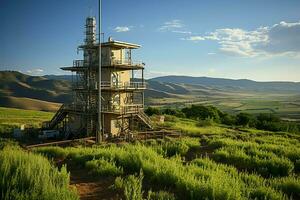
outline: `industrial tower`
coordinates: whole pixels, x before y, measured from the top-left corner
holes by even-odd
[[[145,64],[141,62],[134,62],[132,59],[132,50],[140,48],[140,45],[118,41],[109,38],[107,42],[100,43],[96,41],[96,21],[94,17],[88,17],[86,20],[85,31],[85,43],[77,48],[83,51],[83,60],[73,60],[73,66],[60,68],[72,72],[73,103],[62,105],[53,118],[46,124],[45,128],[51,129],[60,127],[66,134],[66,138],[70,134],[84,136],[95,136],[99,123],[101,123],[101,128],[100,132],[105,136],[109,137],[125,135],[133,131],[139,130],[142,128],[151,128],[151,121],[148,116],[144,114],[144,91],[146,88],[144,77],[144,68]],[[101,122],[98,121],[99,105],[101,100]],[[101,69],[99,70],[99,51],[101,45]],[[99,83],[99,71],[101,72],[101,83]],[[138,73],[140,77],[136,77]]]

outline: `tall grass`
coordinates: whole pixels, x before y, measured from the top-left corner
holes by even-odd
[[[116,176],[121,175],[123,174],[123,170],[121,167],[117,167],[114,161],[109,161],[100,158],[100,159],[88,161],[85,164],[86,169],[88,169],[90,173],[91,173],[98,176]]]
[[[148,193],[147,198],[147,200],[175,200],[175,198],[174,194],[164,191],[152,192],[151,189]]]
[[[50,120],[54,113],[50,112],[37,111],[29,110],[18,109],[12,108],[8,108],[0,107],[0,125],[2,124],[15,125],[25,124],[30,125],[36,127],[42,122],[45,121]]]
[[[294,199],[300,199],[300,179],[294,176],[289,177],[277,178],[270,181],[272,186],[277,189],[282,191],[290,196]]]
[[[171,138],[166,140],[161,140],[158,142],[154,140],[155,141],[146,142],[146,144],[151,146],[152,148],[157,150],[157,152],[165,156],[170,157],[177,155],[181,155],[182,156],[186,155],[189,150],[195,148],[200,147],[200,142],[198,138],[185,137],[180,139],[173,139]]]
[[[179,157],[165,158],[154,149],[140,144],[132,145],[128,144],[120,147],[114,146],[90,148],[68,148],[64,149],[68,157],[75,161],[83,166],[85,163],[94,159],[104,159],[110,162],[114,162],[117,167],[122,167],[126,174],[134,174],[143,169],[144,175],[151,184],[165,188],[169,188],[176,191],[176,196],[187,199],[232,199],[236,200],[241,199],[287,199],[287,195],[292,194],[267,183],[267,179],[257,175],[250,175],[243,172],[239,172],[236,168],[216,163],[208,159],[199,158],[191,163],[184,164]]]
[[[180,130],[187,135],[192,136],[199,136],[204,134],[208,135],[223,134],[231,130],[227,128],[219,126],[200,126],[202,127],[197,126],[198,122],[195,120],[179,118],[175,121],[168,121],[163,124],[163,126],[170,127],[175,129]]]
[[[222,148],[217,150],[213,155],[213,159],[217,161],[222,163],[231,164],[242,170],[248,170],[246,171],[256,172],[265,177],[272,176],[287,176],[291,174],[293,170],[294,166],[292,162],[285,158],[281,158],[269,152],[256,150],[256,152],[252,151],[253,152],[246,152],[243,148],[230,147]]]
[[[45,200],[58,199],[64,200],[67,199],[72,200],[79,199],[75,191],[69,188],[69,174],[64,166],[59,170],[50,164],[50,162],[44,157],[30,153],[28,153],[14,147],[15,148],[4,148],[0,153],[0,199],[6,200],[25,199],[34,199],[38,200],[45,199]]]
[[[250,140],[243,141],[235,139],[225,138],[215,138],[208,141],[210,146],[217,149],[213,156],[215,160],[226,163],[234,165],[242,169],[247,169],[253,171],[257,171],[263,175],[282,176],[286,176],[292,173],[294,168],[294,172],[298,173],[300,168],[299,169],[298,160],[300,160],[300,148],[292,144],[295,142],[295,141],[291,139],[292,143],[288,146],[277,144],[272,144],[269,136],[260,136],[260,144]],[[284,143],[288,144],[289,139],[283,139]],[[272,136],[272,140],[277,137]],[[258,138],[254,138],[255,141]],[[265,143],[262,141],[267,141]]]
[[[124,194],[126,200],[142,200],[143,198],[143,193],[144,193],[142,189],[143,175],[141,171],[139,175],[139,176],[134,175],[130,175],[124,178],[116,177],[114,186],[115,188],[123,190]]]

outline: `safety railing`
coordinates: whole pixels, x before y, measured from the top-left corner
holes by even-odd
[[[111,65],[125,65],[140,66],[144,66],[145,64],[141,61],[134,61],[130,59],[111,59],[110,61]]]
[[[144,108],[143,104],[132,104],[130,105],[121,106],[117,105],[103,105],[102,108],[102,112],[109,112],[119,114],[136,113],[137,113],[142,109]]]
[[[73,67],[82,67],[87,66],[87,63],[83,60],[73,60]]]
[[[146,87],[146,83],[144,81],[140,82],[135,82],[129,81],[131,82],[116,82],[102,81],[101,84],[101,88],[104,89],[145,89]]]
[[[101,81],[101,88],[103,89],[110,90],[108,89],[116,90],[120,90],[129,89],[127,90],[134,89],[146,89],[146,82],[144,81],[138,82],[134,81],[136,82],[129,81],[131,82],[115,82],[105,81]],[[79,90],[88,90],[87,86],[82,83],[78,82],[74,83],[73,84],[73,88]],[[94,89],[96,90],[98,89],[98,85],[95,81],[93,85],[92,83],[90,86],[90,89]]]
[[[106,112],[118,114],[137,113],[139,113],[142,108],[143,110],[144,106],[145,105],[141,104],[131,104],[122,106],[116,105],[107,105],[107,104],[101,106],[101,112]],[[83,105],[79,104],[72,104],[68,106],[68,110],[70,110],[78,112],[85,112],[90,111],[88,112],[94,113],[98,112],[98,109],[96,104],[95,107],[91,107],[87,108]]]
[[[133,66],[139,66],[141,67],[145,65],[146,64],[141,61],[135,61],[128,59],[111,59],[107,62],[106,63],[104,59],[102,62],[102,65],[105,66],[109,65],[112,66],[124,65]],[[91,65],[88,61],[87,63],[85,60],[73,60],[73,67],[85,67]],[[92,65],[94,66],[98,65],[98,63],[93,63]]]

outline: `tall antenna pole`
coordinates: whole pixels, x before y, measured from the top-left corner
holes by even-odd
[[[101,44],[101,17],[102,19],[101,12],[102,1],[100,0],[98,2],[98,23],[99,25],[98,29],[99,51],[99,70],[98,68],[99,75],[99,79],[98,96],[98,123],[96,137],[96,142],[98,143],[102,142],[103,138],[102,137],[103,130],[102,129],[102,121],[101,104],[102,99],[101,90],[101,73],[102,65]]]

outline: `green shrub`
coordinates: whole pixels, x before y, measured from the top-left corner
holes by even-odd
[[[58,147],[41,147],[33,149],[34,152],[39,153],[43,155],[44,155],[49,158],[64,159],[67,157],[67,151],[66,153],[65,149]]]
[[[142,169],[148,183],[157,187],[165,188],[166,190],[171,189],[179,199],[230,199],[234,200],[245,199],[287,199],[281,190],[268,184],[267,179],[257,175],[250,175],[245,172],[239,172],[236,168],[223,164],[219,164],[207,158],[199,158],[189,163],[184,163],[180,157],[165,158],[162,154],[157,153],[156,146],[144,146],[141,144],[129,144],[120,146],[99,146],[92,148],[67,148],[65,149],[70,159],[75,160],[79,163],[84,163],[91,160],[103,159],[110,161],[114,161],[115,165],[122,168],[126,174],[132,174],[137,173]],[[141,196],[141,184],[134,183],[130,184],[124,183],[125,179],[117,178],[115,181],[115,188],[124,188],[128,185],[126,194],[127,198],[132,198],[132,196]],[[258,159],[263,159],[264,153],[254,151],[253,154],[256,153]],[[191,145],[199,145],[196,140],[192,139]],[[182,140],[184,144],[190,143]],[[161,144],[166,141],[160,141]],[[133,181],[131,177],[129,182]]]
[[[177,155],[185,156],[191,147],[192,148],[200,147],[200,143],[198,138],[192,138],[184,137],[179,139],[167,138],[163,139],[165,140],[159,141],[160,140],[152,141],[147,141],[146,144],[149,145],[159,153],[165,156],[170,157]]]
[[[187,144],[186,145],[190,148],[195,148],[200,147],[200,142],[199,138],[187,137],[183,137],[179,139],[181,143]]]
[[[0,150],[4,149],[5,147],[9,148],[18,147],[18,143],[17,142],[10,139],[0,138]]]
[[[211,118],[207,118],[203,120],[202,119],[198,120],[197,124],[196,125],[196,126],[201,127],[211,126],[214,125],[214,120]]]
[[[113,187],[114,189],[119,190],[123,189],[124,185],[123,183],[124,183],[123,179],[120,177],[116,177],[114,182]]]
[[[178,141],[171,141],[173,142],[169,141],[171,142],[166,142],[161,145],[162,149],[167,156],[170,157],[176,155],[184,155],[188,152],[189,148],[187,145]]]
[[[142,184],[143,178],[143,174],[141,170],[139,176],[131,175],[128,176],[124,178],[117,177],[115,180],[114,187],[116,189],[123,190],[124,194],[126,200],[142,200],[143,198]]]
[[[279,200],[286,199],[283,194],[277,193],[276,193],[274,189],[267,187],[258,187],[256,188],[250,189],[248,192],[249,197],[248,199],[265,200],[269,199],[272,200]]]
[[[149,116],[156,115],[160,115],[161,113],[160,109],[153,107],[148,107],[147,110],[146,108],[144,112]]]
[[[256,118],[252,115],[248,113],[240,113],[236,116],[237,118],[237,125],[247,126],[248,128],[248,126],[251,127],[255,127],[255,126],[257,122],[256,123]]]
[[[296,173],[300,173],[300,159],[298,160],[296,160],[294,167],[295,165],[295,171]]]
[[[300,197],[300,179],[293,176],[289,177],[278,178],[273,180],[272,179],[271,183],[273,187],[282,191],[289,196],[292,196],[294,200],[295,199],[299,199]]]
[[[90,173],[100,176],[115,176],[122,175],[123,173],[123,169],[120,167],[118,167],[116,166],[114,161],[109,161],[102,159],[99,159],[95,160],[87,161],[85,165],[86,169],[90,170]]]
[[[237,121],[236,116],[225,113],[223,113],[223,115],[221,117],[221,122],[222,124],[231,125],[236,125],[237,123]]]
[[[39,155],[35,155],[31,153],[24,152],[15,148],[4,148],[0,153],[0,199],[6,200],[25,199],[39,200],[42,199],[48,200],[55,199],[59,199],[63,200],[68,199],[79,199],[75,191],[71,190],[69,187],[69,175],[64,165],[60,171],[51,165],[49,161],[44,157]]]
[[[14,128],[18,128],[18,126],[13,124],[0,124],[0,137],[7,138],[9,138],[13,136],[13,130]]]
[[[169,108],[164,109],[162,110],[162,114],[167,115],[171,115],[182,118],[186,116],[183,114],[185,113],[181,112],[181,110]]]
[[[165,122],[175,122],[179,121],[177,117],[169,115],[165,115],[165,120],[164,118]]]
[[[204,120],[208,118],[212,119],[216,122],[220,122],[220,117],[221,111],[216,108],[212,106],[194,105],[190,106],[192,107],[186,107],[182,109],[182,111],[185,115],[187,118],[196,119],[200,119]]]
[[[271,176],[287,176],[292,173],[294,167],[292,162],[285,158],[281,158],[271,153],[258,150],[253,148],[248,152],[241,148],[230,146],[232,147],[224,147],[215,151],[213,155],[213,159],[219,162],[233,165],[240,169],[245,170],[252,172],[256,172],[266,177]]]
[[[142,189],[142,185],[143,175],[142,176],[141,174],[137,177],[133,175],[130,175],[126,178],[124,182],[125,186],[124,191],[125,198],[128,200],[142,200],[143,193]]]
[[[164,191],[152,192],[151,189],[148,193],[147,200],[175,200],[175,198],[174,194]]]

